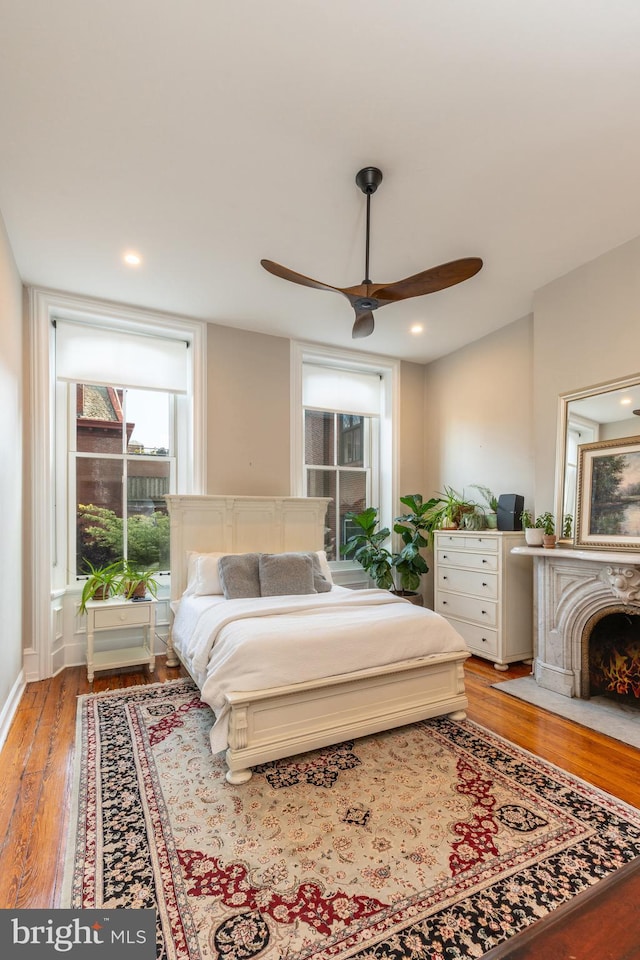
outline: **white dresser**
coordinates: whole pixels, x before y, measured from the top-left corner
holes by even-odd
[[[471,652],[493,662],[496,670],[506,670],[510,662],[532,659],[532,602],[533,586],[531,558],[511,554],[511,548],[525,544],[524,535],[520,532],[486,531],[462,531],[436,531],[434,543],[435,565],[435,610],[446,618],[464,638]]]

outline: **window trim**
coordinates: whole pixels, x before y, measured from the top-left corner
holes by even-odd
[[[305,362],[369,373],[374,372],[380,375],[383,383],[383,408],[380,416],[379,445],[378,458],[380,466],[378,495],[381,524],[391,527],[393,519],[399,481],[400,361],[355,351],[351,351],[298,341],[291,341],[290,352],[290,387],[291,433],[290,487],[292,496],[305,496],[304,469],[304,420],[302,402],[302,367]],[[353,560],[332,561],[332,568],[338,570],[351,570],[359,567]]]
[[[57,484],[51,482],[55,475],[56,408],[55,343],[52,321],[55,317],[75,319],[85,318],[134,331],[179,331],[193,349],[191,365],[191,426],[187,454],[191,460],[191,482],[185,492],[198,494],[205,492],[207,455],[206,444],[206,391],[207,377],[206,322],[183,318],[38,287],[27,287],[25,291],[29,356],[29,377],[25,416],[32,423],[29,434],[30,484],[27,502],[30,527],[24,532],[30,543],[25,572],[32,586],[25,604],[25,635],[31,641],[24,651],[24,669],[26,682],[49,677],[64,665],[54,655],[56,625],[52,612],[52,600],[65,592],[53,568],[66,570],[66,557],[55,556],[54,517]],[[64,489],[58,496],[67,496]]]

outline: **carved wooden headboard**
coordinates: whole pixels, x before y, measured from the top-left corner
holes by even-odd
[[[167,495],[166,499],[170,518],[171,600],[178,599],[184,591],[187,581],[187,552],[192,551],[203,553],[223,551],[230,553],[320,550],[324,547],[325,515],[330,498],[305,498],[257,496],[223,496]]]

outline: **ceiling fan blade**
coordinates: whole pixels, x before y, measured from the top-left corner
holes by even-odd
[[[374,329],[374,320],[373,313],[369,310],[361,312],[356,311],[356,319],[352,331],[352,338],[357,339],[366,337],[372,334]]]
[[[370,295],[382,301],[393,302],[429,294],[457,284],[466,280],[478,273],[483,264],[482,258],[472,257],[453,261],[434,267],[402,280],[386,285],[375,285]]]
[[[304,286],[311,287],[317,289],[343,293],[341,289],[321,282],[305,276],[267,259],[262,259],[260,262],[264,269],[276,276]]]

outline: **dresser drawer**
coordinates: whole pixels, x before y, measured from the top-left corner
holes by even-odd
[[[460,595],[439,590],[436,596],[435,608],[437,612],[446,617],[460,617],[484,625],[495,627],[497,623],[497,603],[494,601]]]
[[[486,628],[460,620],[449,618],[450,624],[458,631],[472,651],[490,659],[496,657],[498,653],[498,635],[497,630]]]
[[[142,603],[133,603],[129,606],[122,605],[111,608],[107,606],[103,609],[96,609],[93,612],[95,630],[106,629],[112,627],[121,627],[127,625],[145,625],[150,623],[151,605],[144,602]]]
[[[439,565],[468,567],[490,571],[497,571],[498,567],[498,555],[494,553],[485,556],[479,553],[455,549],[444,548],[438,551],[437,558]]]
[[[468,536],[464,537],[464,547],[468,550],[477,550],[492,553],[498,553],[498,540],[494,537],[481,536],[483,535]]]
[[[437,585],[441,589],[458,593],[469,594],[479,597],[487,597],[495,600],[498,596],[498,578],[496,573],[466,570],[453,567],[438,568]]]

